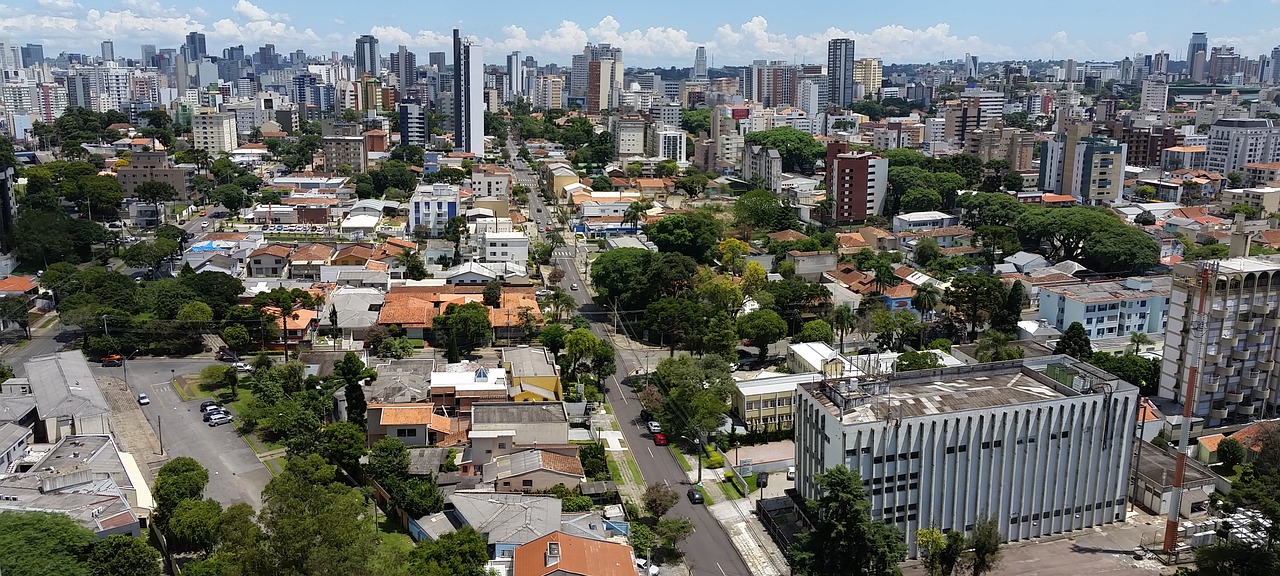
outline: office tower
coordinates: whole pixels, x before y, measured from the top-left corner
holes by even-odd
[[[446,66],[446,52],[429,52],[429,65],[433,67],[437,72],[443,74]]]
[[[703,80],[708,78],[707,69],[707,61],[706,50],[704,46],[697,46],[695,53],[695,58],[693,67],[690,78],[696,80]]]
[[[1079,78],[1078,67],[1077,62],[1073,59],[1069,59],[1065,61],[1064,70],[1064,82],[1071,83],[1077,82]]]
[[[505,101],[509,102],[513,102],[520,98],[528,97],[524,89],[524,85],[526,73],[524,62],[519,51],[515,51],[507,56],[506,65],[506,72]]]
[[[1271,75],[1267,78],[1262,79],[1265,82],[1269,82],[1274,85],[1280,85],[1280,46],[1276,46],[1271,52],[1270,58],[1271,66]]]
[[[848,224],[862,222],[869,216],[882,213],[888,177],[889,160],[871,153],[851,150],[846,142],[833,142],[828,145],[826,154],[828,170],[825,177],[827,189],[832,196],[832,222],[838,224]]]
[[[823,495],[814,477],[838,466],[848,466],[866,481],[870,518],[893,526],[903,535],[910,557],[918,554],[916,534],[924,527],[964,533],[985,517],[996,523],[1000,541],[1018,541],[1084,531],[1125,520],[1132,471],[1139,392],[1137,386],[1069,356],[1058,355],[1015,362],[998,362],[914,372],[886,370],[875,357],[868,362],[844,358],[825,345],[817,352],[825,355],[811,369],[799,352],[787,353],[794,365],[795,488],[801,498],[816,499]],[[1043,465],[1054,472],[1037,473]]]
[[[856,60],[853,71],[853,76],[855,83],[861,85],[864,97],[871,98],[878,96],[881,91],[883,69],[882,64],[879,58],[864,58]]]
[[[835,38],[828,41],[827,83],[827,102],[841,108],[847,107],[857,97],[854,92],[855,44],[854,40],[847,38]]]
[[[1214,83],[1229,82],[1233,75],[1244,72],[1245,65],[1240,55],[1235,53],[1235,48],[1228,46],[1219,46],[1211,49],[1208,64],[1207,80]]]
[[[257,55],[257,65],[255,69],[260,74],[277,68],[278,64],[279,58],[276,52],[274,44],[269,43],[259,48]]]
[[[106,40],[101,43],[101,54],[102,62],[115,62],[114,46],[113,42],[110,40]]]
[[[1267,119],[1234,118],[1230,119],[1223,118],[1214,122],[1210,128],[1206,159],[1206,164],[1209,171],[1225,174],[1235,171],[1243,171],[1245,165],[1255,163],[1268,163],[1280,161],[1280,126],[1276,126],[1274,121]]]
[[[416,84],[417,78],[417,71],[416,54],[408,50],[406,46],[399,45],[396,52],[390,53],[390,71],[396,76],[399,89],[403,92],[407,91],[410,86]]]
[[[290,54],[290,63],[295,67],[299,67],[304,66],[307,62],[307,58],[304,50],[299,49]]]
[[[537,61],[531,56],[526,56],[524,60],[524,67],[525,73],[522,82],[522,92],[526,97],[532,94],[535,79],[539,76]]]
[[[1186,71],[1192,74],[1192,79],[1199,81],[1205,80],[1206,63],[1205,59],[1209,51],[1206,32],[1194,32],[1191,36],[1186,53],[1188,66]],[[1161,70],[1162,73],[1167,70]],[[1198,71],[1199,75],[1195,75]]]
[[[357,39],[355,52],[356,74],[358,76],[365,74],[369,74],[374,76],[378,76],[380,72],[379,67],[379,60],[378,39],[371,35],[362,35]]]
[[[30,43],[20,48],[20,56],[21,66],[25,68],[35,66],[44,61],[43,46],[38,44],[30,44]]]
[[[532,94],[532,106],[537,109],[560,109],[564,107],[563,102],[564,80],[562,76],[539,76],[535,79]]]
[[[1078,203],[1088,205],[1108,204],[1119,199],[1123,184],[1127,146],[1112,139],[1089,136],[1092,128],[1090,122],[1074,123],[1042,145],[1041,162],[1038,185],[1041,190],[1074,197]]]
[[[1134,81],[1134,63],[1132,59],[1126,56],[1120,63],[1120,77],[1119,79],[1121,83],[1128,83]]]
[[[0,39],[0,70],[8,71],[17,69],[21,66],[22,60],[22,49],[6,40]]]
[[[399,129],[401,136],[401,143],[405,145],[412,145],[426,148],[430,140],[429,109],[417,98],[404,98],[400,103],[398,108],[399,114]]]
[[[157,46],[153,44],[143,44],[141,47],[141,62],[144,67],[156,67]]]
[[[1140,99],[1140,110],[1160,112],[1166,110],[1169,90],[1168,84],[1159,80],[1144,80],[1142,84],[1142,89]]]
[[[479,47],[461,37],[460,30],[453,29],[453,115],[455,148],[465,152],[469,152],[479,157],[484,155],[484,89],[484,68]]]
[[[589,66],[591,62],[607,59],[620,63],[622,62],[621,48],[616,48],[606,43],[596,45],[592,44],[585,44],[582,54],[575,54],[572,59],[572,72],[570,80],[570,95],[576,97],[587,97],[589,78]],[[617,77],[618,86],[621,86],[622,77],[620,73]]]
[[[1161,51],[1152,56],[1151,69],[1150,73],[1154,75],[1161,74],[1159,75],[1167,74],[1169,71],[1170,56],[1167,52]]]
[[[979,62],[977,56],[965,53],[964,68],[965,78],[978,78],[978,67]]]
[[[587,78],[586,109],[587,114],[597,114],[604,110],[617,109],[623,75],[623,65],[621,61],[605,57],[588,63]]]
[[[205,34],[197,32],[188,33],[186,42],[184,49],[186,56],[187,62],[198,62],[201,58],[207,54]]]

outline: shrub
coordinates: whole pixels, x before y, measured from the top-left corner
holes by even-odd
[[[625,500],[623,506],[626,517],[629,521],[635,521],[641,519],[641,511],[638,505],[634,502],[629,500]]]
[[[704,462],[704,466],[709,469],[714,469],[723,468],[725,464],[723,456],[714,448],[710,446],[706,447],[707,456]]]

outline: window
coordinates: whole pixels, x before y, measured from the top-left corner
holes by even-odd
[[[507,447],[505,442],[501,442],[498,444],[498,448],[501,449],[506,449]]]
[[[533,487],[533,480],[529,479],[527,479],[522,481],[522,487],[526,487],[530,488]]]
[[[406,437],[417,437],[417,430],[411,428],[409,429],[397,429],[396,431],[397,437],[405,438]]]

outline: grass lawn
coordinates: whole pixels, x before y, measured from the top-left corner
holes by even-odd
[[[713,504],[717,501],[711,496],[711,492],[707,490],[706,486],[695,486],[702,494],[705,502],[704,503],[707,507]],[[722,491],[721,493],[722,497],[723,495]]]
[[[635,458],[627,457],[625,460],[628,467],[632,475],[639,481],[641,485],[644,485],[644,480],[643,475],[638,467],[638,465],[634,459]]]
[[[745,477],[745,482],[748,488],[748,494],[753,493],[758,489],[756,478],[756,474],[750,474]]]
[[[676,458],[677,461],[681,468],[686,472],[692,471],[693,467],[680,449],[675,444],[669,444],[668,447]]]
[[[284,449],[283,445],[265,440],[256,433],[242,436],[246,442],[256,453],[260,454],[277,450]],[[243,385],[238,389],[238,397],[233,401],[227,403],[234,413],[239,414],[244,412],[247,408],[250,401],[254,399],[253,392]]]
[[[283,458],[273,458],[264,461],[264,464],[273,476],[277,476],[284,471],[285,459]],[[247,441],[251,437],[245,437]],[[252,442],[249,443],[252,447]]]
[[[58,317],[54,316],[50,316],[43,322],[38,326],[39,329],[43,329],[47,328],[51,326],[58,321]]]

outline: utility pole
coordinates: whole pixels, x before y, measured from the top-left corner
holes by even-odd
[[[1185,471],[1189,446],[1191,422],[1198,394],[1201,364],[1204,356],[1206,325],[1206,307],[1210,288],[1217,278],[1217,267],[1213,264],[1201,262],[1198,268],[1194,285],[1197,289],[1196,311],[1190,324],[1188,343],[1193,355],[1183,385],[1184,398],[1182,420],[1179,432],[1178,451],[1173,480],[1173,489],[1170,500],[1169,516],[1166,522],[1163,546],[1163,551],[1167,554],[1172,554],[1176,545]]]

